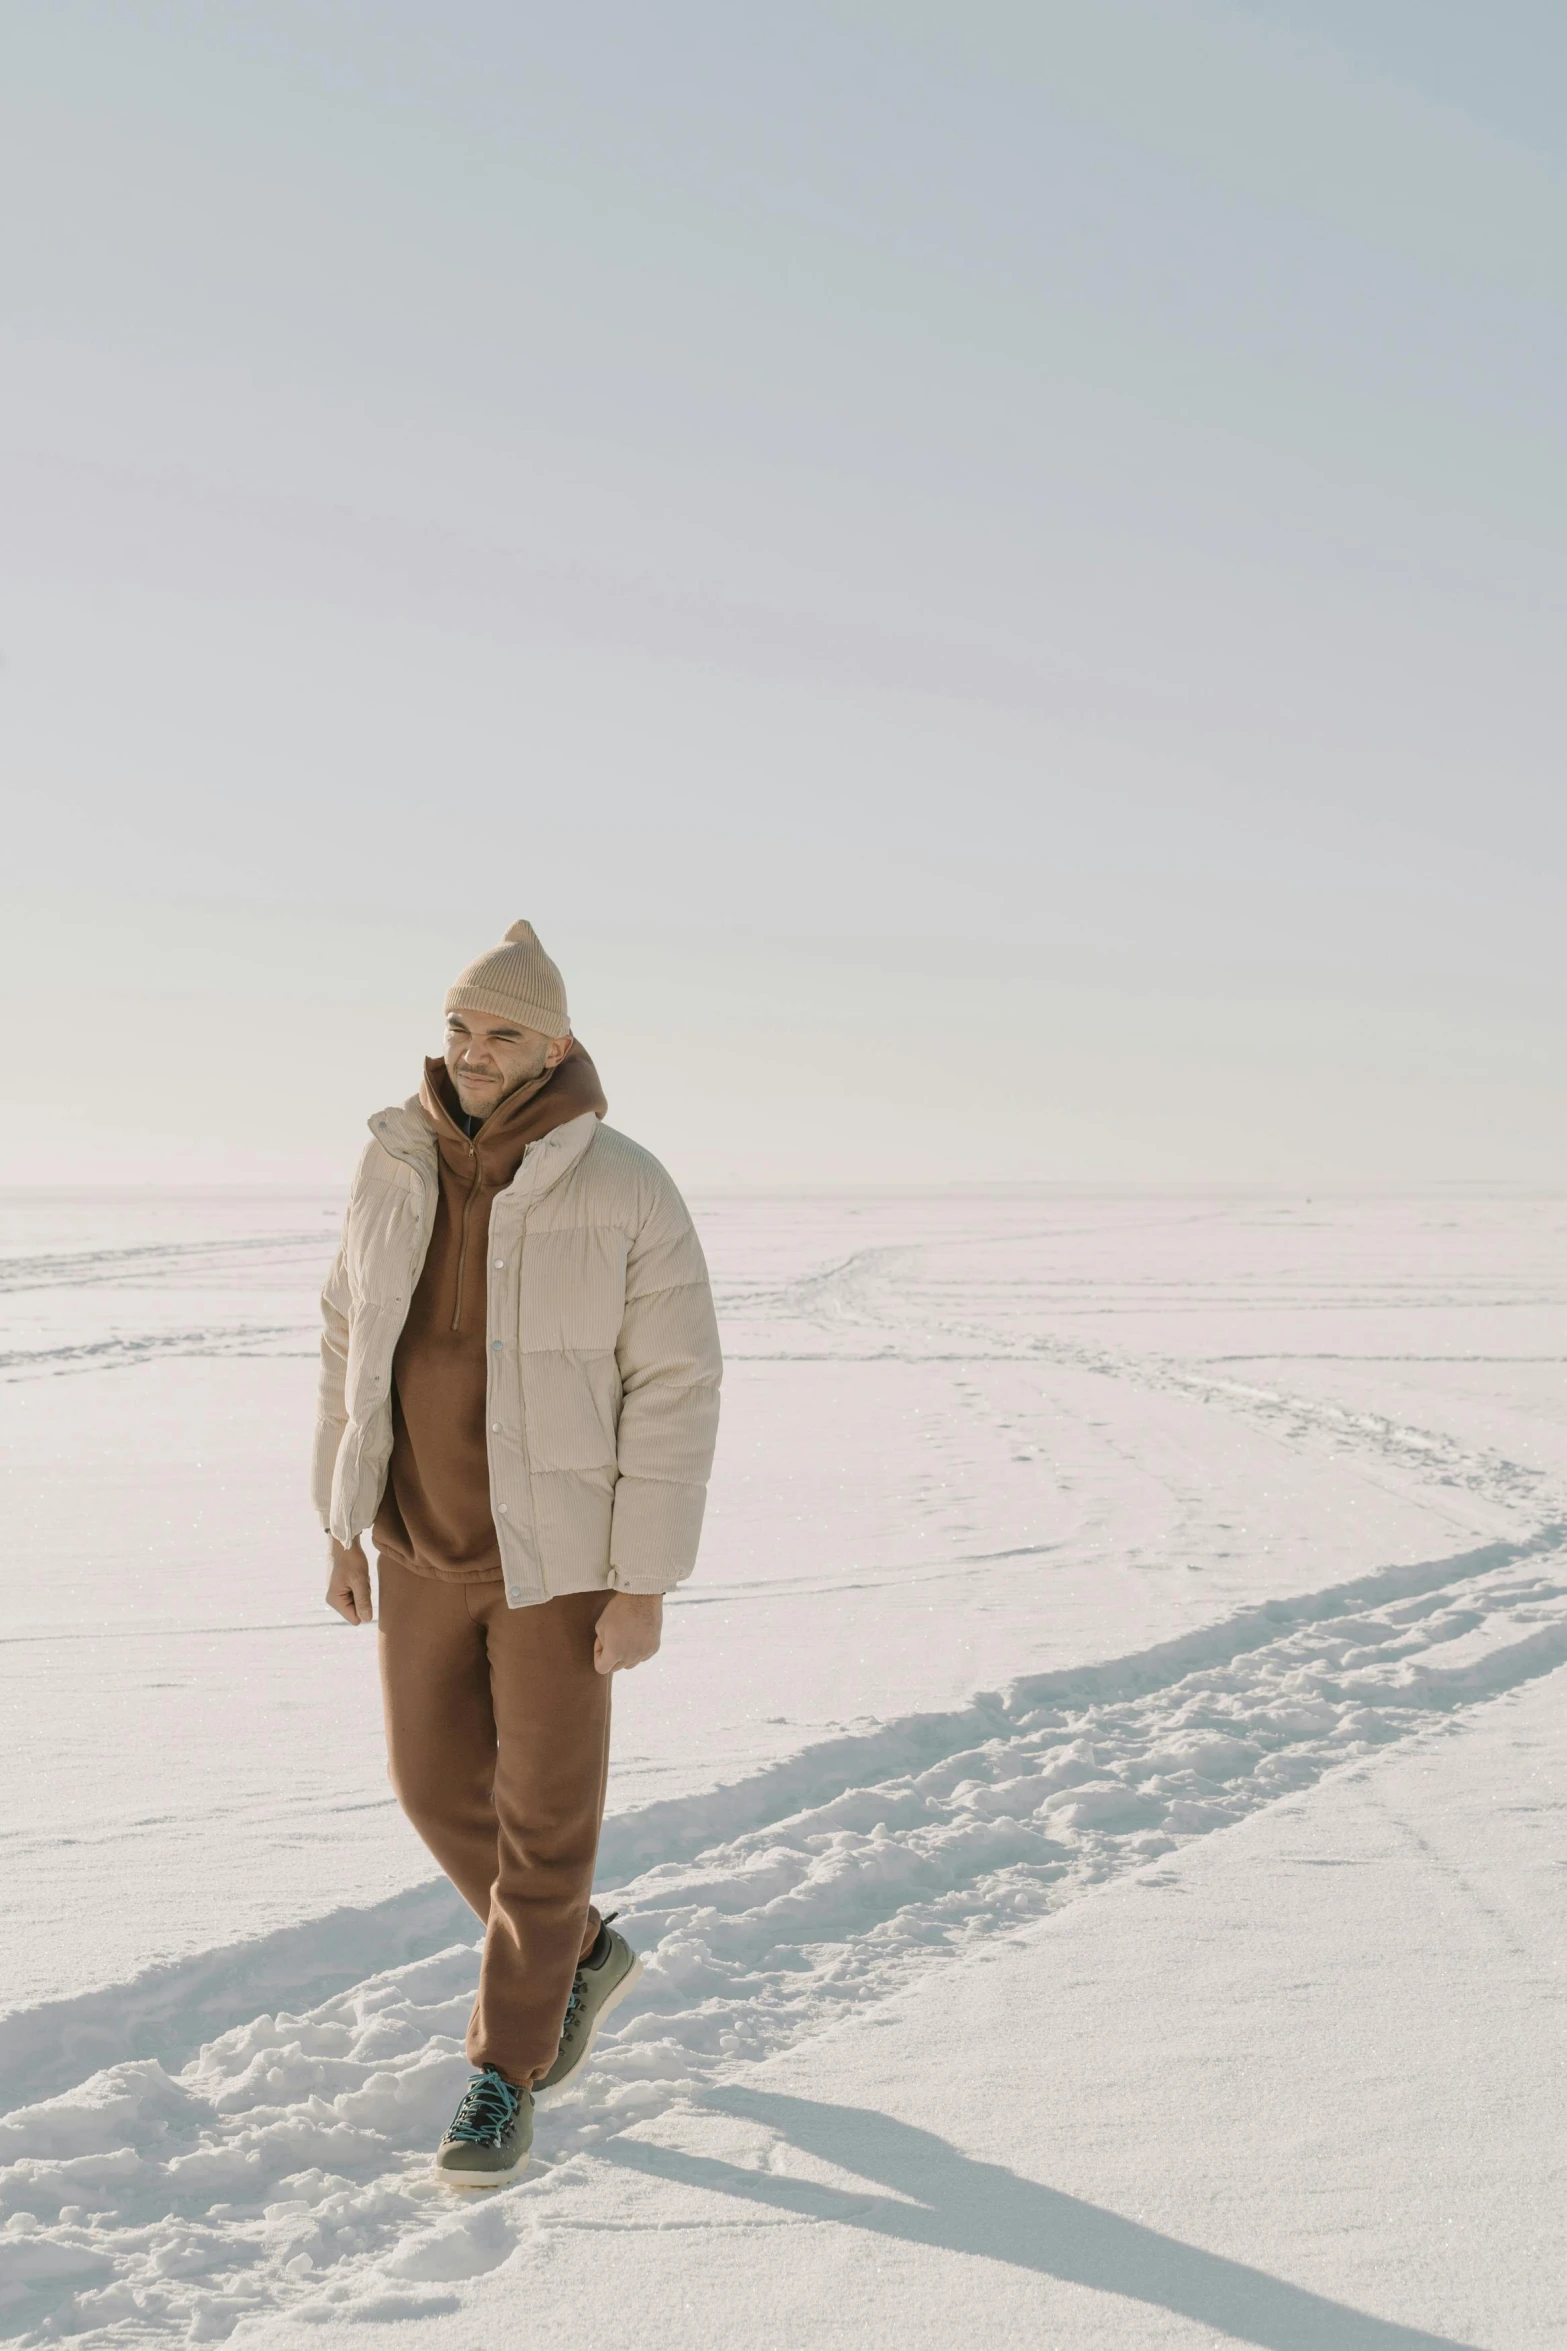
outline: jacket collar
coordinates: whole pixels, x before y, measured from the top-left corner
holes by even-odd
[[[590,1109],[556,1127],[538,1141],[530,1144],[515,1177],[500,1198],[533,1199],[549,1189],[576,1165],[592,1143],[600,1125],[599,1113]]]
[[[502,1195],[531,1199],[549,1188],[574,1166],[592,1142],[599,1123],[598,1114],[591,1109],[555,1128],[535,1143],[530,1144],[515,1177]],[[437,1169],[437,1142],[417,1094],[402,1104],[376,1113],[368,1122],[372,1135],[390,1155],[415,1167],[422,1176],[434,1181]]]
[[[423,1172],[434,1173],[437,1156],[436,1140],[416,1094],[402,1104],[389,1107],[373,1115],[368,1122],[372,1135],[392,1156],[416,1166]]]

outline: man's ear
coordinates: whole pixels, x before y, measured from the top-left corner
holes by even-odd
[[[545,1058],[547,1068],[553,1070],[559,1066],[569,1052],[573,1039],[569,1033],[562,1037],[551,1040],[547,1046]]]

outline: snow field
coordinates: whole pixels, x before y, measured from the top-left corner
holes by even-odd
[[[912,2351],[1003,2341],[1063,2351],[1482,2351],[1561,2351],[1562,2091],[1565,2083],[1562,1836],[1567,1820],[1567,1674],[1557,1672],[1426,1730],[1013,1932],[988,1937],[879,2002],[553,2170],[515,2197],[527,2216],[513,2261],[465,2284],[433,2285],[417,2339],[431,2351],[479,2351],[519,2322],[542,2351],[634,2327],[642,2351],[731,2342],[738,2311],[754,2351],[847,2351],[893,2343]],[[277,2351],[332,2344],[392,2351],[400,2330],[345,2309],[337,2323],[280,2316],[246,2323],[238,2340]]]
[[[612,1896],[647,1970],[624,2019],[606,2027],[584,2089],[540,2114],[536,2163],[557,2166],[909,1986],[943,1954],[971,1948],[1320,1780],[1324,1774],[1567,1662],[1567,1552],[1555,1528],[1537,1538],[1252,1612],[1226,1628],[1093,1673],[1023,1682],[956,1717],[918,1719],[863,1742],[865,1778],[843,1785],[841,1752],[823,1774],[817,1801],[633,1877]],[[175,2074],[151,2059],[107,2068],[76,2090],[0,2120],[0,2187],[11,2312],[29,2340],[114,2338],[118,2326],[212,2341],[253,2312],[392,2315],[394,2281],[469,2277],[509,2257],[521,2222],[446,2210],[427,2163],[467,2073],[461,2050],[475,1970],[471,1949],[460,1946],[371,1978],[301,2016],[258,2016],[220,2036]],[[927,1749],[918,1767],[871,1778],[876,1751],[903,1742]],[[622,1848],[638,1841],[635,1815],[616,1826]]]
[[[700,1203],[729,1351],[725,1424],[699,1574],[676,1600],[660,1664],[618,1690],[611,1815],[733,1784],[855,1725],[951,1708],[1023,1674],[1113,1656],[1364,1570],[1526,1534],[1549,1516],[1567,1467],[1538,1332],[1555,1280],[1548,1213],[1475,1210],[1455,1236],[1449,1214],[1355,1203],[1306,1233],[1289,1203],[1015,1198]],[[330,1619],[319,1602],[319,1542],[298,1467],[313,1394],[315,1290],[336,1227],[336,1204],[270,1199],[7,1204],[0,1195],[0,1475],[0,1702],[26,1767],[1,1783],[0,2054],[25,2013],[74,2001],[61,2032],[85,2032],[84,1999],[184,1962],[221,1976],[220,1950],[379,1908],[392,1935],[429,1862],[393,1806],[382,1766],[373,1642]],[[283,1995],[303,2007],[354,1974],[302,1968]],[[105,2045],[85,2036],[82,2055],[167,2054],[163,2042]],[[1422,1385],[1469,1381],[1463,1412]],[[1346,1393],[1299,1394],[1295,1365]],[[1394,1353],[1404,1411],[1382,1408]]]
[[[630,2229],[623,2194],[656,2143],[687,2144],[725,2114],[757,2139],[740,2168],[790,2171],[814,2122],[738,2123],[748,2086],[932,1998],[1125,1887],[1160,1887],[1170,1872],[1396,1758],[1468,1741],[1567,1659],[1567,1456],[1558,1203],[1113,1202],[1020,1196],[946,1201],[713,1203],[705,1216],[731,1363],[724,1457],[700,1576],[673,1609],[665,1657],[617,1693],[617,1769],[599,1882],[648,1964],[578,2094],[540,2111],[535,2173],[514,2192],[455,2209],[427,2170],[466,2073],[460,2046],[476,1970],[471,1924],[396,1817],[380,1773],[370,1640],[313,1625],[314,1557],[294,1486],[311,1359],[310,1296],[332,1220],[312,1203],[74,1209],[0,1258],[16,1528],[0,1666],[30,1773],[0,1825],[13,1902],[0,1953],[21,1991],[0,2028],[0,2334],[22,2345],[298,2337],[490,2310],[474,2342],[499,2340],[513,2319],[481,2286],[522,2245],[537,2262],[560,2233]],[[1284,2351],[1383,2351],[1437,2340],[1300,2312],[1249,2338]],[[1160,2168],[1186,2156],[1131,2106],[1106,2129],[1142,2131]],[[915,2106],[943,2115],[956,2095],[951,2047]],[[1031,2027],[1016,2064],[1053,2080],[1061,2052]],[[839,2268],[832,2289],[860,2316],[831,2342],[880,2339]]]

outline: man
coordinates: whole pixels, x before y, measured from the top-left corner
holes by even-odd
[[[571,1035],[563,981],[527,922],[519,922],[448,991],[444,1058],[428,1060],[418,1097],[377,1115],[353,1184],[341,1249],[326,1288],[314,1493],[331,1545],[328,1603],[354,1625],[372,1621],[365,1530],[378,1550],[381,1661],[390,1776],[404,1811],[485,1927],[479,1987],[466,2042],[475,2076],[436,2155],[437,2174],[452,2187],[494,2187],[518,2175],[529,2158],[534,2090],[566,2082],[584,2063],[600,2022],[634,1984],[640,1962],[589,1901],[606,1784],[610,1675],[649,1659],[660,1647],[662,1598],[694,1565],[716,1429],[721,1359],[706,1266],[683,1201],[657,1161],[601,1121],[606,1107],[591,1060]]]

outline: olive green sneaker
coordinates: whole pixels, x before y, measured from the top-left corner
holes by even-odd
[[[533,2101],[529,2092],[510,2083],[496,2070],[488,2067],[474,2077],[434,2158],[435,2174],[444,2186],[462,2191],[500,2187],[519,2177],[528,2164],[533,2132]]]
[[[606,1918],[592,1954],[578,1965],[565,2017],[559,2051],[554,2064],[534,2087],[541,2092],[558,2090],[579,2072],[589,2055],[602,2022],[634,1987],[642,1972],[642,1963],[622,1936],[612,1930]]]

